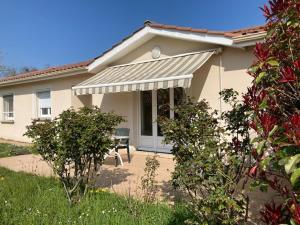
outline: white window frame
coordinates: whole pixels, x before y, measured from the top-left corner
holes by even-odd
[[[2,120],[5,121],[14,121],[15,119],[15,111],[14,113],[15,109],[15,97],[14,93],[6,93],[8,94],[3,94],[2,97]],[[5,97],[10,97],[8,96],[12,96],[13,102],[12,100],[13,107],[13,111],[11,112],[6,112],[4,106],[4,101]],[[9,114],[12,114],[12,116],[9,116]]]
[[[5,121],[14,121],[14,111],[15,107],[14,106],[14,94],[12,93],[9,93],[2,95],[2,120]],[[12,96],[13,101],[12,102],[13,106],[13,110],[11,113],[10,111],[6,112],[5,110],[5,106],[3,105],[5,105],[4,100],[5,102],[5,97],[10,97],[8,96]],[[12,116],[11,117],[9,116],[12,112]]]
[[[52,114],[52,110],[51,95],[51,89],[47,89],[49,88],[45,89],[41,89],[37,90],[35,94],[36,96],[36,104],[37,118],[44,119],[51,119]],[[39,97],[39,93],[43,93],[44,92],[49,92],[50,98],[50,109],[49,107],[47,108],[48,114],[42,114],[42,108],[40,106]]]

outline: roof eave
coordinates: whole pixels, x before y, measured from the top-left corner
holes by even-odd
[[[252,34],[244,35],[233,38],[233,46],[236,47],[242,48],[244,47],[253,46],[258,42],[263,42],[267,34],[267,32],[263,31],[261,32],[260,32]]]
[[[232,38],[222,36],[224,35],[216,34],[200,33],[185,31],[170,30],[146,26],[142,29],[141,29],[125,40],[98,58],[88,66],[88,71],[94,73],[98,72],[106,65],[120,58],[149,40],[156,35],[159,36],[169,37],[184,40],[199,42],[206,43],[215,44],[223,46],[232,46],[233,42]]]
[[[87,69],[87,67],[81,67],[79,68],[75,68],[69,69],[62,71],[58,71],[50,73],[43,74],[30,77],[27,77],[22,79],[8,80],[1,82],[0,83],[0,87],[10,86],[20,84],[35,82],[55,79],[67,77],[78,75],[87,74],[89,73]]]

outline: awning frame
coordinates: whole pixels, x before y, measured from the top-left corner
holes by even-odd
[[[174,87],[181,87],[186,88],[190,87],[193,74],[196,70],[196,68],[200,68],[212,55],[220,53],[223,49],[211,49],[207,50],[181,54],[157,59],[144,61],[140,62],[117,65],[109,67],[76,86],[72,87],[73,94],[76,95],[97,94],[114,93],[136,91],[141,91],[162,89]],[[153,67],[153,74],[149,73],[151,66]],[[118,78],[122,73],[125,73],[124,77]],[[160,73],[157,69],[162,66]],[[129,75],[128,80],[123,78]],[[146,69],[145,70],[143,75],[142,68]],[[114,69],[117,69],[114,75]],[[154,63],[153,66],[149,63]],[[130,70],[132,70],[132,76]]]
[[[164,81],[168,81],[184,79],[193,78],[193,74],[187,74],[189,75],[184,75],[171,77],[159,78],[155,79],[151,79],[135,81],[120,82],[116,83],[102,84],[95,85],[81,86],[72,87],[73,90],[84,88],[93,88],[110,87],[122,85],[139,84],[150,83]]]

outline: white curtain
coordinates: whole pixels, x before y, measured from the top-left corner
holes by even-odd
[[[7,113],[8,112],[13,112],[13,95],[7,95],[9,96],[5,96],[3,97],[4,103],[4,107],[3,111]]]
[[[39,108],[51,108],[51,104],[50,91],[44,91],[42,92],[38,92],[37,94],[38,100],[38,104]]]

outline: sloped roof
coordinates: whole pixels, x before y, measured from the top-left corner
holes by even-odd
[[[237,37],[245,35],[254,34],[265,31],[265,25],[256,26],[252,27],[235,30],[229,31],[217,31],[205,29],[200,29],[188,27],[179,26],[162,24],[153,22],[151,21],[146,21],[145,24],[145,26],[149,26],[153,28],[158,28],[163,29],[174,30],[191,32],[196,33],[204,33],[208,34],[221,35],[227,37]]]
[[[90,60],[86,61],[77,63],[62,65],[63,66],[51,67],[46,69],[33,71],[19,74],[12,76],[4,77],[0,79],[0,84],[4,83],[11,82],[18,80],[25,80],[30,78],[31,79],[35,77],[42,76],[42,75],[55,76],[59,73],[56,72],[66,72],[71,70],[76,69],[86,68],[93,60]]]

